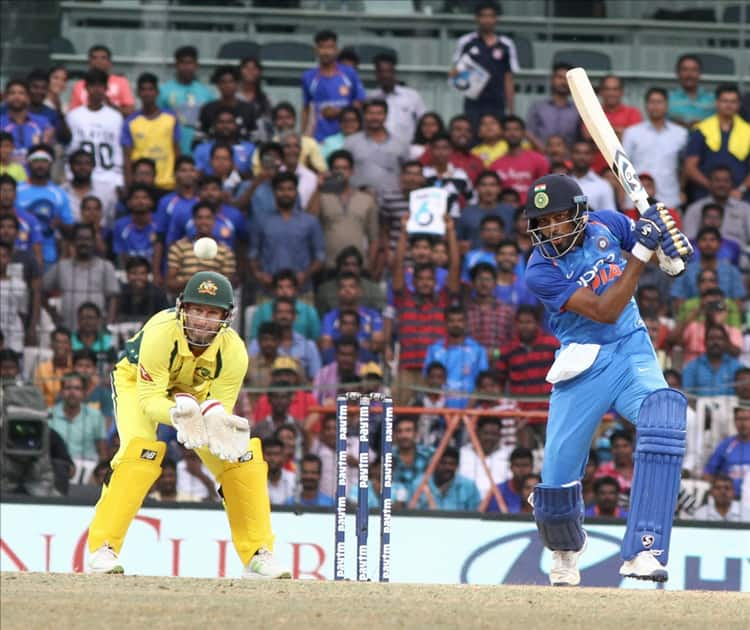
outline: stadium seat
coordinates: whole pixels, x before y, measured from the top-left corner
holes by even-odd
[[[251,41],[241,40],[232,40],[222,44],[217,53],[217,59],[224,59],[239,60],[248,57],[259,57],[261,48],[259,44]]]
[[[273,60],[274,61],[284,61],[313,62],[315,59],[313,47],[311,45],[297,42],[272,42],[261,45],[261,59],[265,61]]]
[[[71,41],[64,37],[54,37],[49,40],[48,47],[48,51],[50,55],[55,54],[76,54],[77,51]]]
[[[741,5],[730,5],[725,8],[723,14],[723,21],[730,23],[739,23],[741,19]],[[745,13],[744,20],[746,23],[750,23],[750,6],[745,5]]]
[[[514,35],[512,38],[516,48],[518,60],[518,62],[521,68],[530,69],[534,69],[534,54],[532,42],[527,37],[520,35]]]
[[[724,55],[712,53],[695,53],[697,57],[701,60],[702,68],[702,72],[705,74],[730,75],[735,74],[735,63],[733,59]]]
[[[354,51],[359,56],[361,64],[372,64],[375,56],[379,54],[388,54],[394,56],[398,61],[398,54],[393,48],[375,44],[361,44],[359,45],[347,46],[346,48]]]
[[[590,70],[611,71],[611,59],[607,54],[591,50],[560,50],[555,53],[553,63],[567,63],[573,66],[579,66]]]

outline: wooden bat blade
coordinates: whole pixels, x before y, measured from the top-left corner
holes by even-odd
[[[626,193],[641,213],[648,208],[648,196],[639,178],[636,170],[623,148],[603,110],[596,94],[584,69],[577,67],[568,71],[566,76],[573,100],[585,126]]]

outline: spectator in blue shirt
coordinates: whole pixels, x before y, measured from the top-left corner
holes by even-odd
[[[503,219],[499,216],[492,214],[488,214],[480,220],[479,239],[480,243],[479,247],[468,251],[464,258],[461,277],[462,282],[468,284],[471,282],[470,271],[474,266],[482,262],[490,264],[493,268],[497,268],[496,256],[498,247],[504,238],[505,224]]]
[[[300,479],[301,490],[298,497],[292,497],[287,501],[287,505],[298,505],[310,507],[334,507],[334,499],[320,491],[320,485],[322,470],[322,461],[316,454],[308,453],[303,457],[301,462]]]
[[[417,422],[415,417],[402,415],[397,417],[394,424],[393,469],[393,484],[399,483],[402,492],[393,494],[393,501],[402,507],[406,505],[410,498],[408,489],[416,489],[416,484],[420,482],[434,452],[434,448],[417,443]]]
[[[710,396],[735,395],[734,387],[735,373],[742,368],[742,364],[728,353],[729,337],[723,325],[707,324],[705,328],[705,340],[706,352],[695,359],[686,364],[683,370],[683,389],[688,393],[699,396]]]
[[[252,161],[256,144],[239,138],[239,130],[234,112],[230,107],[225,106],[218,108],[214,123],[214,139],[205,141],[196,146],[193,152],[197,169],[204,175],[215,175],[214,169],[211,164],[211,153],[214,145],[221,144],[232,147],[233,160],[235,167],[240,175],[244,177],[248,176],[252,170]]]
[[[47,119],[50,125],[54,128],[56,141],[60,144],[67,144],[71,139],[71,133],[66,123],[65,118],[61,111],[52,108],[45,104],[45,100],[47,97],[49,85],[49,72],[37,69],[31,72],[27,77],[27,81],[29,96],[29,112],[33,115],[41,116]]]
[[[50,143],[54,141],[55,130],[46,117],[29,112],[30,98],[27,84],[23,80],[13,79],[6,84],[3,107],[0,111],[0,130],[10,133],[13,137],[14,149],[12,156],[13,161],[26,165],[26,155],[31,147],[43,143]]]
[[[189,217],[192,216],[192,208],[199,199],[197,195],[197,173],[194,159],[189,155],[180,155],[175,162],[175,190],[161,197],[158,203],[154,219],[156,238],[153,264],[155,285],[161,286],[161,279],[166,272],[165,242],[172,218],[176,212],[180,212]]]
[[[176,113],[182,132],[180,140],[180,148],[182,153],[190,154],[195,135],[199,128],[199,114],[202,106],[214,98],[214,90],[197,79],[198,59],[198,50],[192,45],[178,47],[174,54],[175,64],[175,78],[166,82],[161,85],[157,103],[160,108],[170,110]]]
[[[457,235],[463,246],[469,249],[481,248],[481,227],[483,219],[487,216],[497,216],[502,218],[505,230],[512,231],[513,225],[515,208],[510,204],[499,201],[499,194],[502,187],[499,175],[494,171],[483,171],[477,178],[475,186],[477,195],[477,204],[467,206],[462,212],[457,224]]]
[[[247,242],[249,238],[247,223],[245,217],[237,208],[223,203],[223,194],[221,181],[216,176],[206,176],[201,179],[199,191],[199,197],[201,201],[209,204],[218,209],[216,213],[216,221],[213,234],[215,239],[234,249],[236,240]],[[192,219],[192,208],[181,207],[173,212],[166,238],[167,247],[184,236],[193,239],[197,232]]]
[[[339,132],[339,118],[342,108],[348,106],[359,106],[366,98],[366,93],[357,72],[349,66],[337,63],[337,35],[333,31],[325,30],[315,34],[316,53],[320,65],[305,72],[302,77],[302,88],[303,106],[302,129],[309,129],[309,106],[312,102],[316,114],[314,136],[318,143]]]
[[[319,352],[315,342],[307,338],[294,329],[296,316],[295,305],[296,300],[292,297],[282,296],[277,298],[273,301],[272,314],[272,321],[279,325],[281,332],[281,341],[277,353],[282,356],[288,356],[296,360],[303,369],[307,380],[311,381],[318,373],[321,367],[321,361]],[[249,356],[256,356],[260,351],[260,346],[257,338],[249,343],[248,350]]]
[[[445,450],[439,460],[436,468],[427,486],[436,506],[432,506],[425,492],[420,497],[417,503],[417,508],[458,511],[475,511],[479,506],[481,499],[477,486],[473,481],[457,473],[459,462],[459,452],[456,448],[448,446]]]
[[[742,496],[743,479],[750,467],[750,408],[739,406],[734,408],[734,423],[737,430],[737,434],[724,439],[717,447],[709,459],[704,470],[704,477],[712,482],[716,475],[727,474],[733,481],[735,498],[739,500]]]
[[[706,226],[699,231],[695,241],[700,256],[698,260],[688,263],[686,271],[680,276],[676,278],[672,285],[671,296],[681,301],[699,295],[698,278],[703,269],[714,269],[717,275],[719,288],[723,291],[727,298],[741,300],[746,296],[742,275],[736,267],[726,260],[719,259],[718,255],[721,245],[721,234],[716,227]]]
[[[30,177],[28,182],[21,183],[17,188],[16,207],[33,215],[40,222],[43,238],[42,247],[44,264],[48,268],[58,260],[58,234],[74,223],[68,196],[61,188],[50,181],[51,166],[54,159],[53,149],[47,145],[33,145],[29,150],[28,158]]]
[[[362,289],[359,275],[351,272],[341,272],[337,278],[339,307],[327,312],[323,318],[320,345],[323,350],[332,347],[334,342],[341,336],[340,325],[340,315],[343,310],[352,310],[358,313],[360,318],[360,326],[357,336],[361,346],[377,354],[383,349],[384,338],[383,333],[383,322],[381,314],[374,309],[365,306],[361,303]]]
[[[317,310],[311,305],[298,299],[299,288],[296,275],[291,269],[281,269],[274,274],[272,280],[272,287],[274,298],[286,297],[294,300],[295,313],[294,330],[309,340],[316,341],[320,335],[320,320]],[[250,339],[257,339],[259,328],[263,323],[272,321],[273,315],[273,300],[262,303],[256,306],[252,319],[251,326]]]
[[[276,206],[276,211],[254,227],[249,254],[251,270],[259,283],[267,290],[271,288],[273,274],[280,269],[290,268],[295,272],[302,292],[310,292],[312,287],[311,277],[322,269],[325,258],[325,251],[322,232],[318,219],[309,214],[296,210],[297,188],[297,178],[293,173],[283,172],[276,175],[272,181]]]
[[[32,252],[37,263],[42,267],[42,245],[43,239],[40,225],[35,216],[16,208],[16,195],[17,183],[15,179],[7,174],[1,174],[0,179],[0,216],[9,216],[16,219],[18,231],[14,247],[18,251]]]
[[[252,179],[241,184],[236,192],[233,202],[237,207],[248,210],[250,221],[254,224],[260,224],[264,219],[275,211],[275,200],[271,182],[274,176],[279,173],[283,162],[283,148],[279,143],[269,142],[260,146],[257,152],[260,156],[258,168],[254,170],[254,175]]]
[[[353,337],[358,338],[362,327],[362,318],[359,312],[355,310],[345,310],[339,310],[336,322],[337,326],[335,330],[336,335],[336,339],[343,337]],[[361,345],[361,338],[358,352],[357,361],[361,364],[373,362],[377,362],[378,358],[371,350]],[[327,365],[336,361],[336,352],[334,344],[321,350],[321,358],[323,365]]]
[[[525,260],[521,255],[521,251],[517,242],[512,240],[505,240],[498,246],[496,258],[497,264],[497,284],[495,290],[495,297],[503,303],[507,304],[516,309],[521,305],[537,305],[537,299],[527,288],[524,278],[525,266]]]
[[[475,340],[466,336],[466,318],[463,309],[459,306],[451,306],[446,309],[446,324],[447,336],[445,340],[437,341],[428,348],[424,363],[425,367],[434,362],[442,363],[446,368],[447,374],[447,389],[451,392],[459,392],[470,393],[474,391],[476,381],[479,373],[488,369],[488,360],[486,350]],[[466,397],[449,394],[446,401],[446,406],[452,408],[465,408],[470,400]]]
[[[523,481],[525,477],[533,472],[533,454],[530,449],[523,447],[517,447],[512,452],[509,459],[512,477],[496,486],[500,493],[504,501],[509,513],[518,513],[522,511],[523,489]],[[501,511],[496,499],[493,495],[489,502],[485,511],[488,513],[497,513]]]
[[[118,257],[119,267],[124,268],[129,258],[136,257],[143,257],[150,260],[153,256],[156,237],[156,227],[153,219],[154,197],[153,192],[147,186],[135,184],[129,187],[126,202],[131,214],[116,221],[113,231],[113,252]]]

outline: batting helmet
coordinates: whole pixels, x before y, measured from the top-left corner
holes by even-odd
[[[537,179],[529,188],[525,213],[528,220],[528,231],[534,243],[538,248],[541,254],[547,258],[557,258],[568,252],[575,244],[577,235],[581,233],[585,227],[587,210],[587,199],[577,182],[571,177],[561,174],[550,174]],[[573,211],[568,219],[559,223],[572,223],[572,228],[568,235],[573,237],[568,245],[562,251],[544,235],[538,224],[538,218],[545,216],[557,214],[566,211]]]
[[[176,305],[177,316],[182,325],[184,333],[190,344],[201,346],[209,346],[219,333],[230,326],[234,316],[234,295],[232,286],[228,279],[220,273],[209,271],[201,271],[193,275],[187,283],[183,292],[178,298]],[[196,329],[186,324],[185,309],[185,304],[194,304],[220,308],[226,311],[226,316],[218,321],[221,325],[214,335],[207,341],[197,341],[197,333],[205,334],[205,331]]]

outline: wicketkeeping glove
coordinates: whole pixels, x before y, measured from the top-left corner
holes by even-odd
[[[236,461],[248,452],[250,435],[249,422],[244,418],[226,413],[221,402],[214,400],[207,400],[201,405],[201,409],[208,437],[208,448],[216,456],[226,461]]]
[[[660,244],[662,234],[667,233],[671,227],[674,227],[674,221],[666,208],[661,204],[656,204],[649,207],[647,211],[637,220],[635,229],[637,242],[631,251],[633,255],[644,263],[648,263]]]
[[[199,405],[196,399],[192,396],[188,394],[175,394],[175,406],[170,409],[170,416],[172,424],[177,430],[177,440],[187,448],[191,449],[203,447],[208,443],[208,439],[204,419]]]

